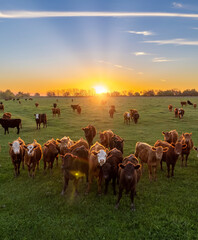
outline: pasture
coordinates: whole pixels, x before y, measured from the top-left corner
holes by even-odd
[[[157,182],[149,182],[147,165],[137,186],[137,195],[134,200],[136,209],[133,213],[130,209],[130,197],[124,194],[117,211],[114,206],[118,196],[114,195],[110,184],[107,195],[98,196],[96,181],[92,186],[90,193],[86,197],[84,193],[86,187],[85,180],[79,184],[79,196],[74,197],[72,181],[69,186],[64,197],[60,195],[63,184],[63,179],[61,169],[61,161],[59,157],[59,166],[54,165],[53,173],[43,173],[43,160],[40,164],[40,170],[36,172],[35,179],[29,178],[27,168],[21,171],[20,177],[15,178],[13,167],[8,151],[8,143],[18,138],[16,129],[10,129],[10,135],[4,135],[4,129],[0,127],[0,143],[1,147],[0,158],[0,239],[14,240],[31,239],[118,239],[197,239],[198,233],[198,226],[197,222],[198,210],[198,160],[196,152],[192,149],[188,163],[188,167],[181,167],[181,158],[178,159],[175,170],[175,177],[168,180],[165,163],[163,163],[165,171],[161,171],[159,167],[157,173]],[[183,107],[185,111],[184,119],[175,118],[174,112],[168,112],[168,105],[172,104],[173,108],[180,107],[180,101],[190,99],[185,97],[153,97],[111,98],[107,99],[107,104],[101,106],[101,98],[75,98],[73,104],[70,98],[60,98],[57,103],[62,112],[60,117],[52,117],[52,104],[57,100],[52,98],[39,98],[29,101],[21,100],[21,105],[16,101],[4,101],[5,112],[12,112],[12,118],[22,118],[22,127],[19,136],[27,143],[32,143],[35,138],[41,144],[52,138],[61,138],[68,135],[73,141],[85,136],[81,128],[91,124],[95,126],[98,132],[109,129],[124,139],[124,156],[134,153],[136,141],[142,141],[153,145],[157,139],[163,139],[162,131],[177,130],[180,136],[183,132],[192,132],[192,138],[195,146],[198,146],[198,110],[189,105]],[[123,125],[123,113],[132,108],[139,110],[140,118],[137,124]],[[46,112],[48,120],[48,127],[37,130],[33,114]],[[79,115],[71,109],[70,105],[79,103],[83,112]],[[108,113],[110,105],[115,105],[117,110],[112,120]],[[198,98],[192,96],[190,100],[194,103],[198,103]],[[35,107],[34,102],[39,102],[39,108]],[[99,139],[97,135],[93,142]]]

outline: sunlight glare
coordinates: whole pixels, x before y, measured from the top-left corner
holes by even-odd
[[[101,86],[97,85],[99,86],[95,86],[94,88],[96,92],[96,94],[98,94],[107,93],[108,91],[106,87],[99,85]]]

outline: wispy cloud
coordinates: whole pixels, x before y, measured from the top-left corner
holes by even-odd
[[[133,54],[136,56],[140,56],[151,55],[149,53],[143,52],[134,52]]]
[[[61,17],[171,17],[194,18],[198,18],[198,14],[175,13],[161,12],[69,12],[65,11],[61,12],[57,11],[1,11],[0,14],[0,18],[40,18]]]
[[[173,2],[172,5],[173,8],[183,8],[183,5],[182,4],[177,2]]]
[[[198,30],[198,27],[192,27],[192,29],[197,30]]]
[[[100,60],[99,60],[96,62],[103,64],[109,65],[116,68],[120,69],[129,70],[127,71],[132,71],[135,69],[132,68],[123,66],[118,64],[114,64],[106,61]]]
[[[172,39],[168,40],[160,40],[146,41],[143,42],[147,43],[155,43],[159,45],[165,45],[169,44],[178,45],[187,45],[194,46],[198,46],[198,41],[193,41],[185,39]]]
[[[176,61],[172,59],[168,59],[164,57],[158,57],[157,59],[157,57],[153,59],[152,62],[159,63],[165,62],[169,62]]]
[[[126,31],[129,33],[134,34],[147,36],[151,35],[155,35],[150,31]]]

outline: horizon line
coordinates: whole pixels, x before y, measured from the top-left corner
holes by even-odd
[[[17,19],[24,18],[48,18],[59,17],[170,17],[191,18],[198,18],[198,14],[182,13],[172,13],[164,12],[166,13],[160,12],[102,12],[78,11],[61,11],[63,12],[57,11],[0,11],[0,19],[12,19],[19,18]]]

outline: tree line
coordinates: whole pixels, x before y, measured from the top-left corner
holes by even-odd
[[[177,90],[178,89],[164,90],[154,90],[150,89],[152,90],[148,90],[140,91],[141,92],[131,90],[127,91],[126,90],[122,91],[114,91],[105,93],[102,95],[109,97],[119,97],[126,96],[130,97],[137,96],[149,96],[147,97],[154,96],[198,96],[198,91],[195,89],[187,89],[183,91]],[[86,97],[95,96],[97,95],[94,89],[91,89],[87,90],[75,88],[70,88],[72,89],[60,90],[52,90],[47,92],[46,95],[48,97]],[[0,98],[3,99],[23,98],[27,98],[31,96],[30,93],[26,93],[22,92],[14,93],[10,90],[9,89],[5,91],[0,91]],[[33,97],[40,97],[40,93],[34,93]]]

